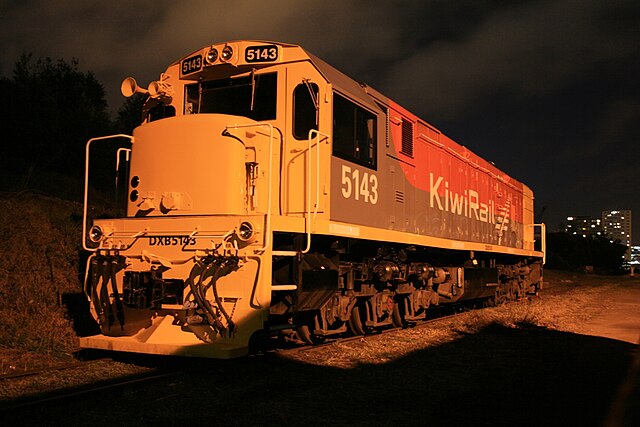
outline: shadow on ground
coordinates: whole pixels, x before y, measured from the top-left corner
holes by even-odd
[[[619,424],[605,423],[638,347],[625,342],[542,329],[509,329],[493,325],[480,332],[441,346],[422,350],[400,359],[379,365],[361,365],[352,369],[340,369],[293,362],[275,354],[230,361],[179,359],[172,361],[189,367],[185,374],[150,384],[141,384],[76,398],[73,402],[58,403],[34,410],[17,410],[3,415],[31,425],[193,425],[297,425],[450,426],[565,426],[640,425],[638,382],[632,396],[628,396],[622,415],[613,420]]]

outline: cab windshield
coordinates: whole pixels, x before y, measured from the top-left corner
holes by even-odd
[[[184,114],[196,114],[211,113],[243,116],[257,121],[272,120],[276,118],[277,91],[277,73],[258,74],[241,77],[207,81],[186,86]]]

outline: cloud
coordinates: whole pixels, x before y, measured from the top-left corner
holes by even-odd
[[[10,76],[15,62],[22,53],[32,53],[37,57],[62,58],[69,61],[73,58],[78,58],[80,70],[92,70],[112,96],[118,92],[120,80],[127,75],[125,69],[131,66],[138,67],[148,59],[139,55],[138,41],[145,38],[146,31],[158,20],[162,12],[157,6],[167,2],[145,0],[133,2],[118,0],[107,2],[87,2],[79,0],[63,0],[52,2],[45,0],[27,0],[14,3],[0,11],[0,75]],[[121,102],[122,98],[110,96],[110,104]],[[153,47],[147,46],[147,57]]]
[[[282,41],[300,44],[319,56],[346,64],[349,70],[367,69],[372,59],[392,53],[399,40],[401,22],[390,18],[393,6],[372,7],[364,0],[342,0],[339,7],[320,0],[281,0],[270,2],[240,0],[231,2],[218,0],[168,1],[135,1],[87,2],[83,0],[63,0],[52,2],[45,0],[27,0],[4,7],[0,12],[0,75],[9,75],[16,60],[22,52],[32,52],[37,56],[70,59],[74,57],[80,59],[80,68],[92,70],[105,85],[112,103],[120,101],[118,93],[121,79],[132,74],[143,84],[154,79],[172,62],[203,46],[216,42],[238,39],[260,39]]]
[[[215,42],[238,39],[261,39],[288,42],[301,45],[319,56],[345,59],[360,64],[368,63],[381,52],[391,52],[398,41],[398,28],[401,24],[389,19],[392,8],[387,5],[371,7],[369,3],[362,0],[341,0],[339,7],[320,0],[308,0],[303,3],[297,0],[281,0],[272,2],[246,1],[227,2],[199,0],[190,2],[188,9],[181,3],[173,3],[150,34],[147,41],[164,40],[165,49],[182,56],[190,50]]]
[[[638,52],[637,41],[622,29],[611,27],[602,17],[601,2],[566,0],[550,2],[529,2],[498,11],[490,16],[463,40],[445,41],[426,46],[393,67],[384,86],[421,112],[444,118],[454,117],[473,107],[482,97],[499,90],[526,97],[541,97],[556,91],[568,82],[583,76],[601,63],[627,57],[633,52]],[[631,2],[610,2],[623,8]],[[416,98],[415,92],[425,94]]]
[[[164,0],[89,2],[82,0],[26,0],[3,7],[0,11],[0,73],[7,75],[20,52],[33,51],[37,55],[80,59],[81,67],[95,71],[110,93],[117,92],[121,78],[130,75],[138,76],[141,81],[155,79],[167,65],[194,50],[210,43],[235,39],[265,39],[297,43],[359,80],[363,80],[422,114],[436,113],[442,117],[451,117],[473,105],[477,99],[498,89],[506,89],[529,97],[548,93],[598,62],[629,54],[635,45],[602,21],[601,2],[594,0],[530,1],[520,2],[470,1],[444,2],[439,0],[379,2],[373,7],[368,0],[342,0],[339,5],[320,0],[229,1],[215,0],[170,1]],[[620,17],[634,2],[607,1],[607,9],[621,9]]]
[[[153,0],[90,2],[83,0],[24,0],[0,3],[0,75],[9,75],[17,58],[23,52],[63,59],[78,58],[82,70],[93,70],[107,91],[109,104],[114,112],[121,105],[120,82],[124,76],[133,76],[143,85],[156,78],[169,64],[210,43],[239,39],[264,39],[299,44],[357,80],[364,81],[423,118],[460,135],[460,141],[524,181],[536,186],[536,199],[556,210],[589,206],[604,210],[604,183],[620,189],[620,193],[632,194],[637,175],[633,162],[639,117],[640,2],[634,0],[399,0],[379,2],[368,0],[343,0],[331,3],[325,0],[233,0]],[[577,195],[588,184],[593,190],[588,192],[588,204]],[[608,149],[615,144],[618,158]]]

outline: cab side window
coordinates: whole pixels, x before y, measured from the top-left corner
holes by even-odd
[[[309,131],[318,129],[318,121],[316,105],[316,101],[318,98],[318,87],[315,83],[307,84],[302,83],[295,88],[293,94],[293,133],[295,138],[299,140],[304,140],[308,139]]]
[[[376,144],[376,116],[372,113],[338,94],[334,92],[333,103],[333,155],[375,170],[377,165]]]

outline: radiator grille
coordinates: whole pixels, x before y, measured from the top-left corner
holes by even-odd
[[[404,119],[402,121],[402,142],[401,153],[413,158],[413,123],[408,120]]]

